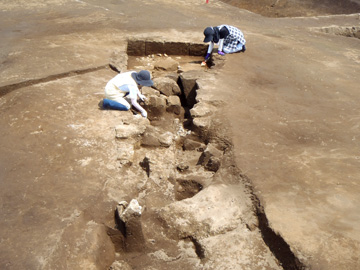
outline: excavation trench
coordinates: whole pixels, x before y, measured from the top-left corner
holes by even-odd
[[[304,267],[283,238],[271,229],[260,201],[254,194],[250,180],[245,176],[241,175],[235,167],[230,140],[213,127],[213,113],[207,113],[205,102],[198,102],[197,96],[206,94],[206,87],[200,88],[198,81],[211,74],[211,68],[220,68],[222,63],[219,59],[211,59],[209,66],[205,67],[199,66],[206,49],[203,44],[155,42],[139,40],[133,40],[128,43],[127,53],[111,60],[110,67],[117,72],[127,69],[149,69],[153,74],[154,80],[166,77],[165,84],[158,83],[155,88],[144,89],[150,102],[142,105],[149,111],[149,122],[144,129],[138,128],[144,125],[146,119],[136,118],[132,116],[115,129],[119,155],[117,159],[122,190],[124,195],[121,199],[128,202],[135,197],[145,210],[141,216],[124,222],[114,212],[114,226],[107,226],[107,231],[118,255],[115,261],[125,263],[132,267],[144,269],[148,265],[153,265],[159,269],[198,269],[199,264],[206,265],[217,255],[213,255],[206,239],[219,236],[206,223],[188,219],[189,227],[177,224],[177,220],[185,220],[198,213],[190,210],[199,207],[199,202],[186,211],[186,204],[190,204],[203,193],[220,184],[235,185],[243,185],[252,203],[252,211],[257,220],[256,224],[261,233],[263,241],[269,249],[282,269],[299,270]],[[1,96],[19,88],[107,68],[107,65],[82,70],[72,71],[1,87],[0,92]],[[212,203],[209,198],[205,209],[215,208],[219,202]],[[251,221],[244,220],[249,231],[254,231]],[[170,90],[160,89],[168,86],[169,79],[174,82]],[[183,249],[192,250],[191,260],[186,258],[188,254]],[[123,132],[133,128],[133,133],[125,136]],[[174,91],[174,84],[179,88],[180,92]]]
[[[122,155],[118,159],[121,176],[130,171],[140,179],[135,183],[125,178],[121,180],[128,187],[122,186],[127,193],[125,201],[136,199],[144,209],[141,217],[137,214],[129,219],[122,220],[119,208],[115,211],[115,224],[107,230],[119,255],[116,262],[140,269],[152,264],[159,269],[179,268],[198,269],[199,264],[209,268],[209,262],[213,261],[210,241],[211,237],[218,237],[229,231],[219,233],[212,230],[212,226],[191,217],[198,215],[196,208],[201,208],[201,203],[195,200],[211,190],[216,193],[218,185],[241,186],[241,190],[245,189],[246,196],[252,206],[248,210],[253,212],[253,216],[257,221],[241,217],[247,229],[255,234],[254,223],[258,227],[262,240],[271,252],[280,269],[299,270],[305,268],[281,236],[276,233],[270,228],[266,215],[260,201],[252,190],[251,181],[237,170],[232,153],[232,146],[229,139],[211,126],[215,123],[212,114],[200,113],[199,107],[207,106],[198,100],[197,95],[204,95],[204,89],[196,82],[211,74],[208,68],[218,68],[216,59],[212,59],[210,67],[200,67],[200,63],[206,48],[200,45],[133,40],[129,42],[126,57],[128,66],[116,65],[116,58],[111,65],[115,71],[138,69],[147,69],[151,71],[155,82],[166,78],[166,84],[156,83],[152,89],[142,89],[149,101],[143,105],[149,113],[149,125],[142,131],[136,131],[133,137],[123,135],[125,129],[137,129],[126,121],[116,129],[116,136],[119,149],[125,152],[125,146],[133,145],[130,150],[136,153],[131,156]],[[198,263],[190,263],[179,246],[190,248]],[[173,92],[166,90],[169,79],[176,83],[181,92]],[[216,208],[217,203],[208,198],[201,201],[208,201],[207,209]],[[180,100],[175,107],[168,106],[173,98]],[[187,220],[185,224],[178,224],[179,220]],[[187,210],[187,205],[193,203],[193,207]],[[173,138],[171,143],[167,138]],[[192,46],[198,50],[191,50]],[[175,61],[177,65],[170,65]]]

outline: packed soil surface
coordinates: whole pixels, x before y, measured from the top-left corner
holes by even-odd
[[[123,0],[50,0],[45,3],[34,0],[17,0],[0,2],[0,269],[252,269],[296,269],[337,270],[360,269],[360,212],[359,131],[360,39],[342,33],[356,32],[359,26],[359,1],[286,1],[182,0],[127,1]],[[193,104],[193,117],[189,116],[190,108],[183,108],[184,115],[165,114],[162,118],[154,114],[143,120],[135,110],[124,112],[103,110],[97,106],[103,97],[105,84],[117,74],[109,65],[115,52],[126,54],[128,39],[202,43],[204,27],[225,24],[237,26],[245,33],[247,51],[221,57],[213,53],[214,67],[200,67],[201,56],[177,56],[184,73],[195,70],[196,77],[197,105]],[[136,198],[143,208],[142,220],[134,220],[126,230],[115,214],[120,201],[129,202]],[[129,58],[128,66],[134,69],[145,67],[153,60],[144,55]],[[121,140],[119,133],[121,126],[132,126],[137,139]],[[220,169],[216,167],[216,159],[204,164],[204,153],[218,153],[222,154]],[[175,138],[166,148],[156,140],[168,132]],[[196,149],[185,151],[185,138],[191,140]],[[154,133],[145,143],[144,135]],[[170,72],[172,78],[181,74]]]
[[[313,16],[319,16],[339,14],[349,14],[358,13],[360,10],[360,2],[355,0],[340,0],[342,1],[324,0],[317,1],[309,0],[297,0],[293,1],[285,0],[256,0],[252,1],[242,0],[221,0],[222,2],[265,16],[272,17],[290,17]]]

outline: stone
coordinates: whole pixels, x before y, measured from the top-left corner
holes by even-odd
[[[209,131],[211,124],[211,119],[208,117],[203,117],[199,118],[194,118],[193,120],[193,124],[194,130],[198,132],[202,137],[206,137]]]
[[[199,151],[203,151],[206,147],[205,144],[192,140],[188,138],[187,137],[184,141],[183,146],[183,150],[188,151],[195,150]]]
[[[125,225],[126,238],[125,247],[128,252],[134,251],[139,252],[145,250],[145,239],[143,233],[141,221],[142,208],[136,199],[132,199],[128,205],[126,202],[120,202],[117,208],[117,213],[118,217]]]
[[[203,165],[205,169],[216,172],[219,168],[221,163],[221,159],[223,155],[222,151],[218,150],[212,143],[209,143],[206,147],[206,148],[200,157],[198,164],[199,164]]]
[[[151,87],[149,87],[143,86],[141,90],[142,94],[146,96],[147,97],[152,95],[160,97],[160,92],[157,90]]]
[[[177,166],[177,170],[180,172],[184,172],[188,170],[189,169],[189,165],[187,164],[185,164],[181,163],[183,164],[178,164]]]
[[[162,134],[159,137],[159,141],[161,146],[166,147],[170,147],[172,145],[174,138],[174,136],[172,132],[166,132]]]
[[[145,106],[144,105],[145,110],[147,110],[151,117],[154,117],[162,115],[166,110],[166,96],[162,95],[158,96],[153,96],[155,95],[147,97],[147,98]]]
[[[141,216],[142,212],[142,207],[141,207],[136,199],[132,199],[128,205],[126,202],[122,202],[117,206],[117,210],[119,218],[125,223],[129,221],[132,218]]]
[[[160,78],[155,78],[153,79],[154,83],[153,87],[158,90],[163,94],[167,96],[176,95],[180,95],[181,93],[180,87],[178,85],[174,80],[168,77],[158,77]]]
[[[172,71],[177,71],[179,64],[177,61],[169,57],[169,58],[159,60],[155,62],[154,66],[155,70]]]
[[[190,111],[192,117],[200,117],[207,116],[211,115],[214,110],[215,112],[215,108],[212,107],[208,104],[204,102],[200,102],[202,103],[197,103]]]
[[[169,112],[173,113],[177,115],[180,115],[182,111],[181,101],[179,97],[177,96],[169,96],[167,99],[167,104],[166,111]]]
[[[220,235],[233,230],[239,226],[248,228],[248,224],[257,224],[257,219],[252,209],[252,202],[247,196],[241,185],[222,185],[212,185],[203,189],[193,197],[172,203],[164,207],[159,210],[159,215],[162,220],[177,233],[177,236],[181,238],[192,237],[199,239],[206,238],[210,236]]]
[[[179,74],[178,76],[177,72],[170,72],[164,75],[164,76],[173,80],[176,82],[177,82],[179,78]]]
[[[159,139],[156,134],[150,133],[145,133],[141,140],[141,146],[150,147],[160,147],[161,145]]]
[[[162,134],[161,134],[153,128],[148,128],[146,132],[143,136],[141,140],[141,144],[142,146],[155,147],[167,147],[171,146],[173,142],[174,136],[171,132],[166,132]]]

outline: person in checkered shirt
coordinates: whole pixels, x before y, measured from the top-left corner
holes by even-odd
[[[246,49],[245,45],[246,41],[243,34],[241,30],[233,26],[223,24],[219,26],[205,28],[204,33],[205,37],[203,42],[210,42],[207,53],[205,57],[205,62],[209,59],[214,47],[214,44],[218,44],[218,54],[223,55],[230,53],[240,52],[240,51],[244,52]]]

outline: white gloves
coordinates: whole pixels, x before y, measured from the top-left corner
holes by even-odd
[[[141,110],[141,115],[145,118],[147,118],[147,113],[144,109],[142,112]]]

